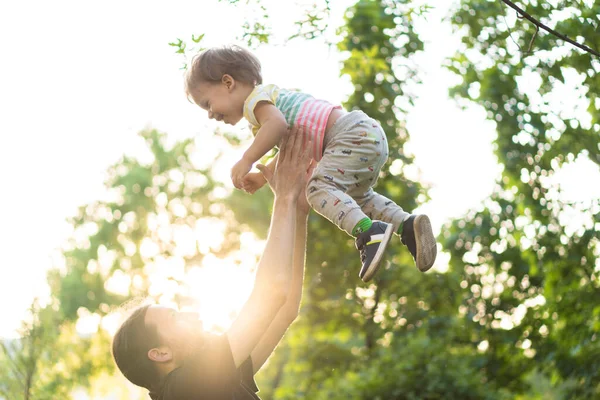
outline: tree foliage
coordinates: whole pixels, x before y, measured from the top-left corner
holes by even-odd
[[[535,29],[530,23],[514,17],[500,2],[463,1],[452,17],[453,24],[464,31],[463,48],[447,65],[464,80],[451,91],[459,99],[474,102],[485,108],[490,119],[496,122],[495,154],[504,168],[494,193],[481,209],[471,211],[463,218],[446,227],[443,243],[450,253],[452,270],[463,275],[462,307],[474,336],[489,343],[486,370],[490,379],[502,380],[508,388],[522,390],[526,373],[539,364],[556,383],[574,379],[577,383],[568,398],[595,398],[600,394],[598,357],[600,350],[597,336],[600,328],[597,301],[600,297],[599,278],[599,235],[600,205],[598,199],[571,201],[566,198],[555,177],[561,169],[576,161],[592,164],[591,173],[600,163],[600,130],[598,97],[600,62],[592,56],[566,44],[549,34],[540,34],[531,42]],[[593,47],[599,47],[600,5],[596,2],[526,2],[526,11],[568,36],[583,39]]]
[[[358,279],[358,257],[352,239],[316,213],[310,216],[307,267],[301,315],[258,377],[264,399],[476,399],[597,398],[600,394],[600,351],[599,260],[600,200],[577,201],[567,198],[556,179],[562,169],[576,162],[600,165],[599,60],[536,29],[498,1],[462,0],[449,18],[462,38],[462,48],[445,65],[463,80],[449,92],[460,103],[482,106],[496,126],[495,154],[503,169],[493,194],[482,205],[444,227],[439,240],[450,257],[449,271],[421,274],[397,238],[382,272],[367,286]],[[81,207],[72,221],[73,235],[63,250],[63,262],[47,276],[53,294],[48,306],[35,305],[18,341],[4,343],[0,357],[0,396],[9,399],[68,398],[75,388],[90,390],[113,373],[108,324],[116,306],[138,295],[185,306],[190,300],[190,278],[201,271],[206,257],[232,258],[240,265],[238,250],[244,234],[264,239],[270,217],[271,194],[266,187],[252,196],[228,189],[214,177],[220,154],[206,156],[193,139],[171,144],[166,134],[149,130],[139,133],[147,151],[144,158],[125,156],[107,171],[107,197]],[[413,23],[428,13],[421,1],[360,0],[347,10],[336,46],[346,56],[340,71],[349,77],[355,89],[343,106],[360,109],[382,122],[390,148],[390,159],[379,180],[377,190],[410,211],[428,200],[427,189],[406,173],[415,160],[403,149],[410,138],[404,123],[414,101],[420,77],[413,57],[425,48]],[[520,3],[532,15],[566,35],[599,49],[600,6],[595,2],[537,2],[525,0]],[[239,36],[254,48],[270,39],[268,6],[259,0],[220,1],[257,10]],[[333,2],[323,1],[313,3],[297,21],[298,32],[291,40],[309,40],[324,34]],[[218,144],[225,152],[240,143],[232,132],[216,132]],[[219,226],[220,242],[206,243],[206,226]],[[191,51],[181,39],[171,44],[182,54]],[[202,34],[191,38],[197,50]]]

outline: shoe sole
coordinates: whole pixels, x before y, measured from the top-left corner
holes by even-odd
[[[437,246],[429,218],[425,215],[420,215],[415,218],[413,225],[416,245],[416,263],[417,267],[420,271],[425,272],[431,268],[435,261],[437,253]]]
[[[358,274],[364,283],[370,281],[378,270],[380,265],[380,262],[392,236],[393,232],[393,226],[390,224],[387,225],[385,232],[378,249],[370,265],[367,269],[363,275]]]

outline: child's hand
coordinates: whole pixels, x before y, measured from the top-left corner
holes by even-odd
[[[249,173],[245,176],[244,176],[242,184],[245,191],[251,194],[253,194],[259,189],[264,186],[267,181],[262,172],[257,173]]]
[[[243,158],[235,164],[232,169],[231,174],[231,178],[234,185],[237,189],[243,189],[243,178],[247,175],[250,170],[252,166],[252,162],[249,162]]]

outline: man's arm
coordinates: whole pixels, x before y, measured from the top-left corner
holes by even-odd
[[[295,205],[294,198],[275,199],[273,215],[270,230],[265,249],[257,268],[255,285],[248,300],[243,307],[238,317],[227,332],[235,364],[237,368],[246,360],[263,336],[269,326],[287,299],[292,273],[293,243],[294,239],[295,221],[294,211]]]
[[[275,195],[274,209],[266,246],[258,266],[254,287],[249,298],[227,333],[235,365],[239,367],[250,355],[267,331],[277,314],[287,301],[293,274],[292,270],[296,228],[296,214],[297,198],[303,187],[305,172],[311,158],[303,144],[304,135],[288,134],[284,136],[273,182]]]
[[[286,302],[277,314],[275,318],[262,338],[251,354],[254,373],[259,370],[271,354],[284,335],[288,328],[298,316],[302,293],[305,262],[308,212],[303,210],[297,210],[296,215],[296,229],[293,262],[293,266],[292,281],[289,294]]]

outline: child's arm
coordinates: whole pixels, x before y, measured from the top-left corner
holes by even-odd
[[[244,154],[241,160],[236,163],[232,169],[231,176],[234,186],[240,190],[243,186],[243,178],[249,171],[253,164],[279,143],[283,134],[287,128],[287,123],[283,115],[273,104],[266,102],[261,102],[254,108],[254,114],[261,127],[257,133],[251,145]]]
[[[251,146],[244,153],[243,157],[252,163],[256,162],[270,150],[280,143],[281,138],[288,126],[284,116],[274,105],[266,102],[261,102],[254,108],[254,114],[261,127],[258,131]]]

